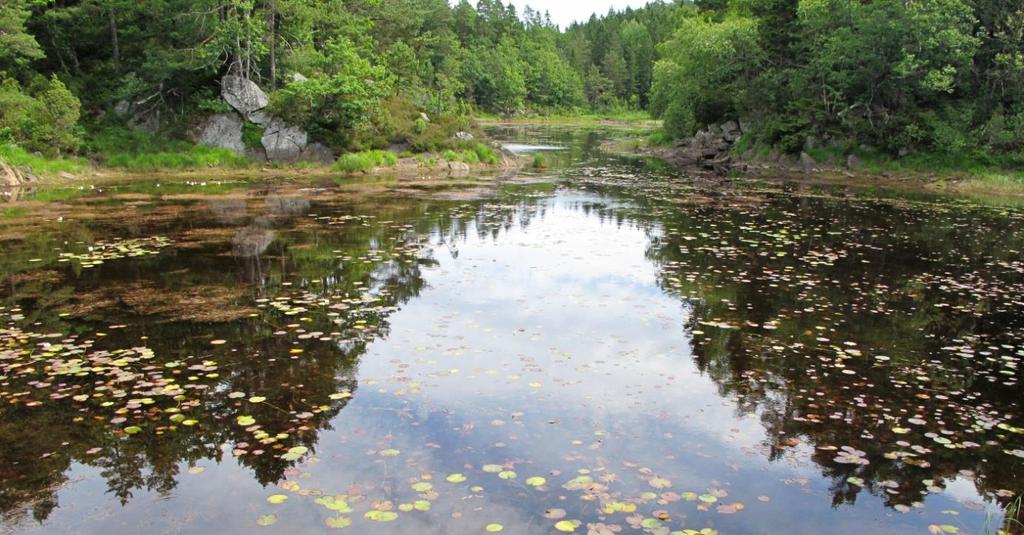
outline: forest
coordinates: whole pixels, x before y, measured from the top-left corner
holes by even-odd
[[[920,153],[987,159],[1018,167],[1024,160],[1024,3],[1020,0],[872,0],[705,0],[650,3],[642,8],[611,12],[559,29],[543,11],[520,11],[497,0],[450,4],[444,0],[161,0],[150,2],[119,0],[3,0],[0,13],[0,142],[42,155],[85,155],[101,162],[118,150],[155,150],[192,139],[198,121],[231,110],[219,96],[225,74],[253,81],[268,93],[267,111],[337,152],[401,147],[419,151],[444,150],[472,116],[646,112],[665,121],[657,142],[687,137],[708,124],[733,118],[744,125],[744,144],[798,154],[811,138],[896,156]],[[257,145],[262,132],[246,123],[245,145]]]

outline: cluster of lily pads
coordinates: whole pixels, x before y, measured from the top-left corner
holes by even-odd
[[[99,241],[93,244],[86,246],[83,252],[63,252],[59,254],[59,262],[75,263],[83,268],[92,268],[102,264],[107,261],[125,258],[135,258],[159,254],[161,250],[172,245],[172,241],[168,238],[161,236],[153,236],[155,237],[119,239],[108,241]]]

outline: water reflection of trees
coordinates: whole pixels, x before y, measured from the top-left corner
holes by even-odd
[[[0,294],[6,305],[20,305],[39,332],[80,333],[84,338],[118,321],[129,327],[109,332],[93,349],[133,347],[143,335],[159,362],[215,359],[220,378],[183,400],[197,425],[168,429],[165,414],[153,416],[142,433],[126,437],[107,422],[113,414],[85,413],[64,401],[51,401],[33,409],[14,404],[0,409],[0,440],[7,446],[0,451],[0,520],[12,526],[29,516],[42,523],[58,505],[58,493],[76,465],[95,468],[112,494],[125,504],[139,491],[167,494],[176,487],[182,468],[207,460],[224,463],[228,457],[252,471],[254,479],[265,486],[278,483],[293,464],[279,457],[289,447],[304,446],[314,455],[319,436],[349,401],[330,397],[340,391],[356,392],[359,358],[374,339],[388,336],[388,316],[427,287],[422,268],[437,264],[431,256],[466,239],[474,229],[479,237],[495,237],[512,226],[522,202],[535,195],[511,195],[508,203],[484,204],[377,199],[366,202],[322,203],[316,210],[326,218],[364,215],[339,225],[308,217],[312,204],[305,199],[267,199],[262,205],[235,201],[210,201],[203,218],[188,212],[175,228],[217,230],[210,239],[169,251],[154,259],[106,264],[93,270],[20,281],[15,291]],[[371,293],[373,306],[357,307],[332,318],[319,309],[308,310],[304,332],[340,332],[340,339],[302,343],[302,357],[289,356],[297,340],[293,334],[281,335],[286,320],[264,307],[253,316],[212,323],[184,321],[122,309],[125,299],[112,298],[82,318],[60,318],[57,313],[98,287],[134,288],[141,279],[170,295],[198,284],[227,288],[249,288],[239,294],[250,303],[297,295],[330,298]],[[36,244],[5,260],[11,273],[33,273],[29,260],[54,243],[54,237],[43,233]],[[235,419],[238,414],[251,415],[269,434],[287,433],[287,438],[263,447]],[[113,233],[108,220],[102,228],[77,227],[82,235]],[[237,351],[210,350],[209,340],[226,339]],[[174,228],[148,228],[135,221],[132,233],[174,232]],[[247,396],[265,396],[265,403],[247,403]],[[8,391],[26,387],[12,381],[2,386]],[[249,444],[241,456],[232,451],[238,444]],[[426,249],[419,255],[399,254],[419,247]],[[210,307],[224,305],[211,298]]]
[[[1021,333],[1020,309],[981,288],[974,294],[920,286],[920,281],[937,272],[951,279],[976,278],[1019,290],[1021,275],[997,267],[1013,259],[1022,242],[1013,222],[983,212],[937,212],[932,208],[882,204],[868,206],[818,199],[782,199],[752,207],[698,206],[660,219],[647,256],[660,267],[663,290],[681,298],[689,312],[686,331],[703,333],[694,336],[693,353],[699,368],[717,383],[722,396],[736,399],[739,413],[757,413],[766,431],[765,455],[775,461],[804,442],[816,448],[812,458],[831,481],[834,504],[853,503],[864,488],[883,497],[890,506],[910,506],[955,477],[972,477],[980,494],[1008,499],[1005,488],[1017,492],[1024,466],[1002,451],[1020,447],[1019,437],[977,424],[993,415],[1011,415],[1020,426],[1019,384],[1006,385],[993,380],[1000,369],[984,359],[960,359],[942,347],[973,339],[979,347],[1014,342],[1014,333]],[[833,448],[848,446],[864,451],[868,464],[840,464]],[[772,239],[755,235],[757,229],[773,231],[786,227],[788,234],[774,232],[779,241],[796,237],[783,256],[776,255]],[[852,342],[863,357],[838,359],[851,376],[836,367],[837,349]],[[924,435],[930,431],[955,443],[974,442],[970,447],[947,448]],[[816,265],[809,254],[828,251],[835,256]],[[927,447],[920,452],[896,445],[900,440]],[[907,419],[920,415],[927,423],[909,426]],[[916,457],[892,458],[893,451],[915,453]],[[883,366],[872,357],[879,354],[891,357]],[[906,435],[893,433],[897,425],[909,429]]]

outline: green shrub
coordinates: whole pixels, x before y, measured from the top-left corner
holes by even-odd
[[[345,172],[365,172],[377,167],[388,167],[396,165],[398,158],[395,153],[388,151],[374,150],[360,152],[348,153],[341,156],[334,165],[334,169]]]
[[[80,102],[56,76],[49,79],[38,77],[25,91],[15,79],[5,78],[0,83],[0,130],[4,131],[4,137],[30,151],[53,155],[76,151],[80,143],[77,125],[80,114]]]
[[[476,143],[473,148],[473,150],[478,157],[479,161],[491,165],[495,165],[499,162],[499,158],[493,149],[481,143]]]
[[[248,122],[246,122],[243,127],[243,142],[246,147],[256,149],[262,147],[262,139],[264,131],[258,126]]]
[[[544,169],[548,167],[547,161],[544,155],[540,154],[536,154],[533,160],[532,167],[536,169]]]

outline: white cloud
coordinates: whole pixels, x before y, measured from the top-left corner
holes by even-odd
[[[549,12],[552,20],[561,27],[565,27],[575,21],[586,21],[594,13],[601,15],[606,14],[612,7],[618,11],[630,7],[638,8],[650,2],[647,0],[562,0],[557,2],[534,0],[511,0],[521,15],[527,5],[540,13]]]

